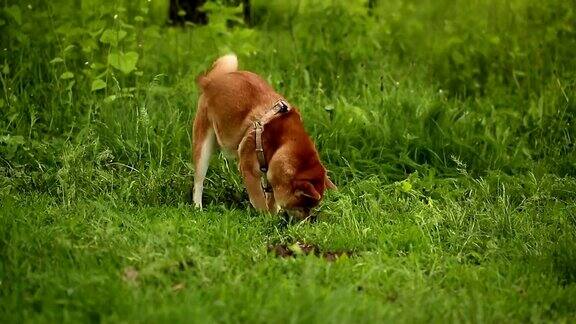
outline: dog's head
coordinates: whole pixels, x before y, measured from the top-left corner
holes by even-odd
[[[318,160],[316,163],[307,163],[301,166],[297,169],[293,169],[283,173],[282,177],[277,177],[273,183],[275,199],[278,206],[287,211],[290,216],[299,219],[307,218],[310,214],[311,210],[319,204],[323,196],[326,189],[336,189],[336,187],[328,177],[325,169]]]

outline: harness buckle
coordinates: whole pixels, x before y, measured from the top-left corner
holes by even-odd
[[[285,101],[281,100],[276,104],[280,107],[279,108],[278,113],[284,113],[288,112],[289,108],[289,107]]]

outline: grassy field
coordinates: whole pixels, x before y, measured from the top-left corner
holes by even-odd
[[[576,59],[576,8],[572,1],[531,1],[379,0],[370,11],[365,1],[253,1],[254,26],[246,27],[238,16],[242,9],[208,3],[210,25],[171,27],[165,24],[165,2],[89,0],[73,2],[61,1],[4,1],[0,8],[0,317],[2,323],[36,322],[249,322],[253,323],[460,322],[576,322]],[[189,193],[193,170],[190,160],[190,126],[199,93],[193,79],[217,57],[230,51],[239,55],[241,68],[258,72],[302,111],[305,124],[339,190],[328,194],[315,222],[291,222],[252,210],[233,160],[219,154],[213,158],[206,185],[202,212],[191,207]]]

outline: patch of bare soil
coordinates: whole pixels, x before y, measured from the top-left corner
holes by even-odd
[[[312,254],[316,256],[321,257],[330,262],[335,261],[342,257],[349,257],[354,254],[350,251],[323,251],[316,246],[305,243],[297,242],[293,244],[284,244],[268,245],[268,251],[275,254],[277,256],[282,258],[295,257],[301,255],[307,255]]]

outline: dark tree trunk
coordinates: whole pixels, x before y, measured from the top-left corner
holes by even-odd
[[[243,6],[243,12],[244,20],[247,26],[251,26],[252,24],[252,16],[251,9],[250,0],[242,0]]]
[[[376,5],[376,0],[368,0],[367,7],[368,5],[368,11],[369,15],[372,15],[373,13],[373,11]]]
[[[207,0],[170,0],[169,18],[172,24],[177,25],[183,25],[186,21],[190,22],[205,25],[208,21],[206,13],[199,11],[199,9]]]
[[[177,25],[182,25],[186,22],[191,22],[197,24],[206,24],[208,21],[207,15],[198,9],[208,0],[170,0],[169,18],[172,24]],[[252,22],[251,7],[250,0],[233,0],[224,3],[237,5],[241,2],[243,5],[243,14],[245,23],[250,26]]]

